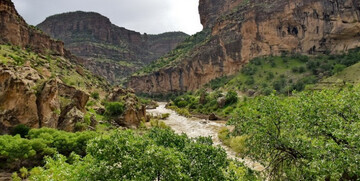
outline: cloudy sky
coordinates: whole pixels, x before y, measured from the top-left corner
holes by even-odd
[[[83,11],[94,11],[110,18],[113,24],[143,33],[156,34],[171,31],[182,31],[190,34],[194,34],[202,29],[198,12],[198,4],[199,0],[13,0],[14,3],[18,11],[29,24],[36,25],[42,22],[48,16],[60,13],[80,10]]]

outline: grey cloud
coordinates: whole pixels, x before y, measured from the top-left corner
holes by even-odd
[[[46,17],[60,13],[80,10],[85,11],[92,11],[97,12],[105,16],[109,17],[113,24],[144,33],[156,34],[168,31],[183,31],[189,34],[192,34],[201,30],[201,28],[199,17],[197,10],[197,0],[59,0],[13,0],[14,3],[19,12],[29,24],[36,25],[43,21]],[[178,13],[174,14],[174,9]]]

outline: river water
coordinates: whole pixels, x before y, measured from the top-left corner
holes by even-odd
[[[179,134],[184,133],[191,137],[195,137],[204,136],[206,137],[211,136],[214,143],[214,145],[220,145],[227,153],[228,157],[232,159],[236,159],[244,163],[248,167],[254,170],[259,171],[264,170],[264,167],[258,163],[254,162],[249,159],[242,159],[236,155],[237,154],[226,146],[222,144],[218,137],[218,132],[222,127],[226,126],[225,123],[219,122],[215,122],[203,119],[195,118],[187,118],[183,116],[178,115],[175,111],[165,108],[166,103],[160,102],[158,107],[155,109],[147,110],[147,112],[154,115],[158,115],[168,113],[171,115],[165,121],[164,119],[165,124],[171,127],[175,132]]]

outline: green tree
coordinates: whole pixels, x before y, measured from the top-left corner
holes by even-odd
[[[235,126],[233,134],[241,136],[247,136],[245,145],[249,145],[245,151],[244,155],[258,161],[268,168],[270,176],[273,180],[356,180],[360,178],[360,170],[357,163],[360,161],[360,141],[357,136],[360,130],[360,113],[360,88],[346,88],[343,90],[326,90],[318,92],[303,92],[292,97],[286,98],[273,95],[265,97],[260,97],[247,101],[238,111],[235,118],[228,123]]]

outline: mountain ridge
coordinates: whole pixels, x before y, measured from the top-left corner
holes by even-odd
[[[285,1],[281,0],[269,1],[248,0],[244,1],[227,1],[221,2],[210,0],[201,0],[199,7],[202,22],[205,29],[210,29],[211,34],[207,41],[203,44],[191,49],[189,54],[172,65],[143,75],[133,76],[127,81],[127,86],[133,88],[136,92],[151,93],[161,93],[184,92],[198,89],[213,79],[223,76],[233,75],[252,59],[258,57],[276,55],[284,53],[299,53],[309,55],[329,53],[339,53],[360,46],[360,3],[354,0],[336,1],[317,0],[313,1],[307,0],[303,1],[297,0]],[[224,3],[230,5],[228,9],[221,8]]]
[[[77,11],[59,14],[51,16],[37,26],[52,37],[63,40],[66,48],[76,55],[81,57],[87,60],[82,62],[84,66],[96,74],[104,77],[111,82],[116,84],[129,75],[138,69],[158,58],[175,48],[177,44],[185,39],[188,35],[181,32],[172,32],[155,35],[144,34],[115,25],[111,23],[110,19],[98,13],[92,12]]]

